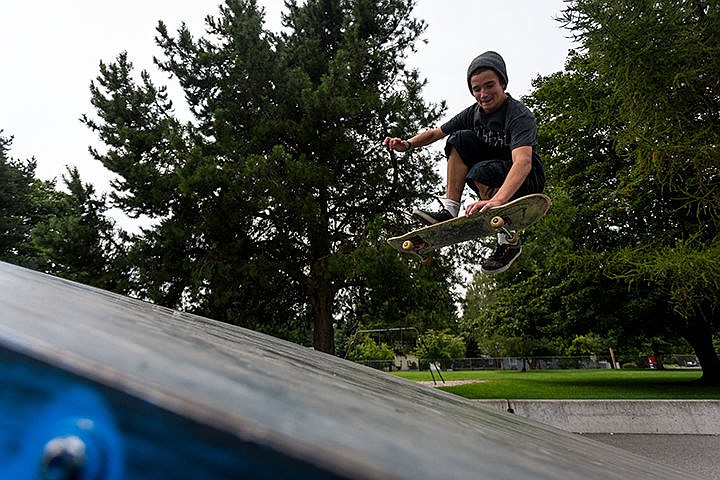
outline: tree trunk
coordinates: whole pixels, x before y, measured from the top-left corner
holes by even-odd
[[[714,348],[712,341],[712,332],[710,327],[707,322],[701,319],[696,319],[688,328],[683,335],[693,348],[697,357],[703,372],[700,382],[707,385],[716,385],[720,386],[720,360]]]
[[[309,226],[310,249],[313,260],[311,266],[309,281],[309,294],[313,307],[313,345],[315,350],[334,355],[335,351],[333,321],[333,311],[335,296],[335,291],[333,287],[332,275],[327,264],[332,252],[330,238],[328,208],[328,188],[321,188],[317,200],[317,206],[320,213],[313,220]]]
[[[332,321],[332,314],[334,299],[332,294],[317,292],[313,292],[313,296],[312,300],[314,313],[313,345],[315,350],[335,355],[334,332]]]

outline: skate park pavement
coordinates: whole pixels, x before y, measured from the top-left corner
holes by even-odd
[[[475,400],[476,403],[490,409],[504,411],[592,439],[682,470],[713,480],[720,480],[720,400],[512,400]]]
[[[720,435],[667,434],[584,434],[583,436],[653,460],[713,480],[720,480]]]

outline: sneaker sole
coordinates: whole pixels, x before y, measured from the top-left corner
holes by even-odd
[[[438,221],[424,212],[418,209],[413,209],[412,216],[418,219],[427,226],[433,225],[439,223]]]
[[[482,267],[482,265],[480,269],[481,273],[489,275],[493,275],[502,273],[509,269],[513,262],[519,257],[522,252],[522,246],[517,254],[504,266],[494,270],[487,270]]]

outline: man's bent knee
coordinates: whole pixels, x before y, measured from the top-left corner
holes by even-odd
[[[494,197],[497,192],[498,192],[499,188],[493,188],[481,183],[476,181],[474,183],[475,187],[475,191],[479,196],[481,200],[489,200]]]

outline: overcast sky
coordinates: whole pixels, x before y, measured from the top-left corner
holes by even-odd
[[[152,57],[161,53],[154,41],[157,22],[162,19],[172,32],[184,21],[196,37],[203,34],[205,15],[216,15],[221,0],[124,0],[119,2],[104,0],[4,0],[0,19],[0,129],[5,137],[14,136],[9,156],[22,160],[35,157],[38,164],[36,175],[43,179],[59,178],[67,165],[77,166],[84,181],[92,183],[101,191],[106,191],[109,173],[88,154],[88,145],[99,145],[96,136],[78,120],[82,114],[94,114],[90,102],[89,83],[99,74],[99,61],[111,62],[121,51],[126,51],[137,70],[146,69],[155,73]],[[474,102],[466,87],[465,73],[471,58],[487,50],[497,50],[506,59],[509,81],[508,92],[517,98],[530,92],[532,78],[562,70],[571,44],[567,32],[556,19],[563,7],[563,0],[419,0],[414,14],[429,24],[423,37],[428,43],[418,45],[419,51],[410,61],[429,82],[425,92],[426,100],[436,102],[447,100],[449,117]],[[266,10],[266,26],[274,31],[279,29],[284,0],[259,0]],[[166,79],[158,74],[153,77],[160,85]],[[378,132],[379,139],[386,132]]]

